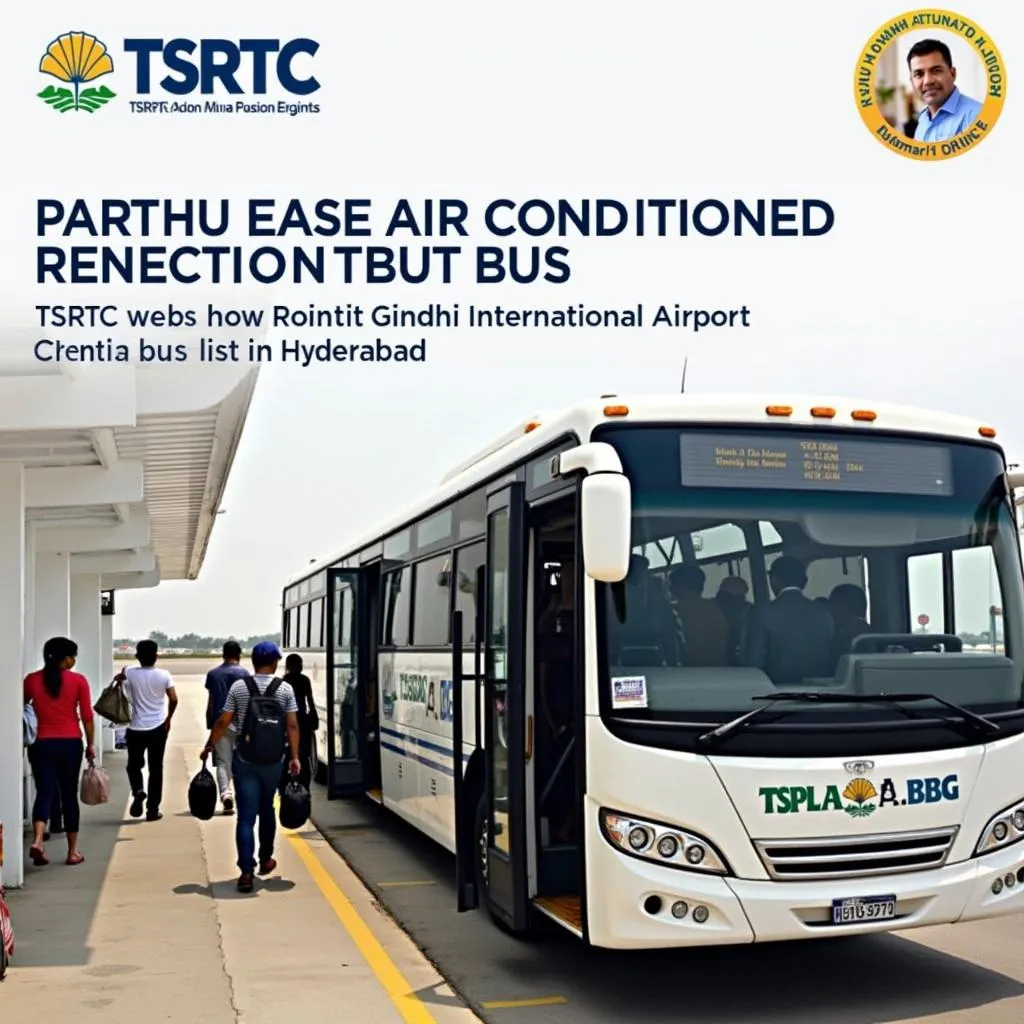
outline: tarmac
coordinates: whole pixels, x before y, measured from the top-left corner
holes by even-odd
[[[236,890],[235,818],[219,815],[205,823],[189,815],[187,783],[199,768],[198,754],[205,740],[202,681],[180,679],[181,706],[174,720],[166,757],[163,820],[130,819],[124,752],[104,755],[111,782],[110,803],[82,809],[80,847],[86,858],[81,866],[66,866],[64,837],[54,835],[47,845],[50,865],[26,868],[25,887],[7,892],[17,945],[7,979],[0,984],[0,1020],[23,1021],[72,1016],[78,1024],[159,1021],[193,1024],[278,1024],[282,1019],[421,1024],[466,1024],[479,1019],[454,993],[419,949],[389,916],[312,824],[296,832],[278,831],[276,871],[246,896]]]

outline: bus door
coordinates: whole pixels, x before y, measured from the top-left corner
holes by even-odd
[[[366,734],[362,704],[368,689],[371,662],[369,644],[370,572],[366,569],[328,569],[327,588],[328,635],[326,649],[328,728],[328,783],[328,798],[344,797],[364,792],[366,788]]]
[[[529,920],[527,877],[528,826],[525,771],[526,753],[525,658],[526,565],[523,483],[513,482],[488,495],[485,583],[484,678],[483,718],[485,753],[484,813],[487,837],[481,843],[481,858],[486,871],[486,901],[492,913],[514,930],[525,929]]]

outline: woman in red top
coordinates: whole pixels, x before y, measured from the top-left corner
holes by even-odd
[[[71,671],[77,659],[77,644],[65,637],[55,637],[47,641],[43,648],[44,668],[28,674],[24,681],[24,701],[33,705],[38,721],[38,730],[34,757],[38,772],[37,793],[33,811],[34,842],[28,853],[36,867],[50,863],[43,849],[45,829],[50,816],[52,795],[55,787],[60,790],[68,848],[66,864],[77,865],[85,859],[77,850],[80,815],[78,791],[83,755],[82,728],[84,724],[87,743],[83,752],[91,765],[95,760],[93,711],[89,684],[84,675]]]

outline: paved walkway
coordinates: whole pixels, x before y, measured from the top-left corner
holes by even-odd
[[[253,895],[241,895],[235,888],[234,818],[219,817],[202,824],[187,813],[187,790],[205,735],[202,719],[203,693],[200,678],[185,677],[177,681],[182,702],[167,751],[164,819],[154,823],[129,819],[123,752],[105,757],[112,784],[111,803],[84,810],[80,845],[87,861],[76,868],[63,865],[63,837],[53,837],[47,847],[52,863],[44,868],[28,867],[25,888],[8,893],[18,947],[8,978],[0,986],[0,1020],[25,1021],[72,1016],[76,1024],[158,1021],[192,1024],[279,1024],[283,1019],[422,1024],[459,1024],[477,1020],[312,826],[297,833],[279,833],[274,877],[258,881]]]

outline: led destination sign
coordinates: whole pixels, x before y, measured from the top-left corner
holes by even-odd
[[[945,447],[804,433],[775,431],[752,434],[708,434],[702,432],[683,434],[680,439],[682,486],[824,490],[914,495],[945,496],[953,494],[950,452]]]

